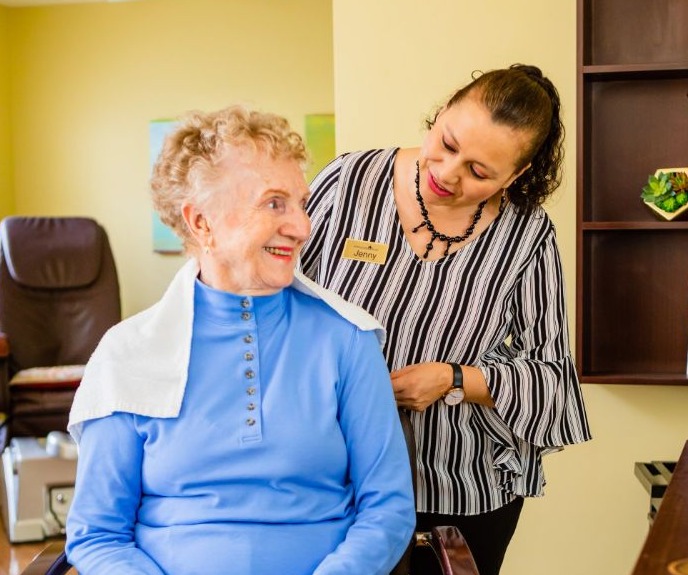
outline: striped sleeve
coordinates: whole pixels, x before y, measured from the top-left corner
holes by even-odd
[[[547,236],[534,254],[515,287],[513,328],[511,343],[503,349],[512,357],[509,361],[488,361],[482,368],[495,404],[496,411],[516,436],[538,447],[556,447],[588,440],[590,436],[580,387],[568,344],[569,339],[562,268],[553,230]]]

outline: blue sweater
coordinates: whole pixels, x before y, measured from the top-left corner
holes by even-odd
[[[172,574],[273,575],[388,574],[409,542],[414,526],[414,507],[408,458],[385,363],[374,333],[359,330],[321,301],[289,288],[273,296],[243,297],[215,290],[196,282],[193,331],[187,384],[179,418],[161,419],[121,412],[85,423],[80,445],[76,491],[68,522],[67,556],[81,574]]]

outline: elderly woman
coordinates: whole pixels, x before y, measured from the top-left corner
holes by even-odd
[[[381,352],[379,324],[370,316],[294,272],[297,256],[311,229],[305,208],[309,193],[303,174],[305,151],[302,141],[281,117],[233,107],[215,113],[191,115],[166,141],[153,173],[153,201],[164,222],[178,233],[190,258],[157,304],[114,327],[105,336],[88,365],[72,409],[69,429],[80,445],[76,490],[67,525],[67,555],[81,575],[114,573],[272,575],[388,574],[403,553],[414,528],[414,507],[409,462],[386,365]]]

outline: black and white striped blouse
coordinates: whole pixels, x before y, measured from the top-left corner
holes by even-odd
[[[439,261],[426,261],[416,255],[406,241],[397,214],[392,185],[395,148],[347,154],[336,159],[315,178],[308,208],[314,229],[302,253],[301,267],[307,276],[375,315],[389,331],[384,350],[390,370],[408,365],[436,361],[476,366],[483,371],[496,407],[492,409],[466,402],[452,408],[439,400],[422,413],[411,413],[418,449],[418,511],[452,514],[475,514],[496,509],[519,496],[542,496],[545,482],[541,462],[542,455],[590,438],[583,400],[570,351],[562,270],[552,222],[541,208],[529,217],[519,216],[509,204],[480,236]],[[389,248],[385,265],[341,257],[346,238],[386,244]]]

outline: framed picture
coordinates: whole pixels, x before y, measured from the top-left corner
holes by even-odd
[[[153,210],[152,215],[152,239],[154,252],[164,254],[182,254],[182,242],[171,229],[162,223],[157,213]],[[178,121],[161,119],[151,121],[149,127],[149,165],[151,172],[154,164],[162,148],[165,137],[174,130]]]
[[[305,116],[305,141],[311,158],[311,162],[306,174],[307,181],[310,183],[320,170],[335,157],[335,123],[334,114],[309,114]]]

